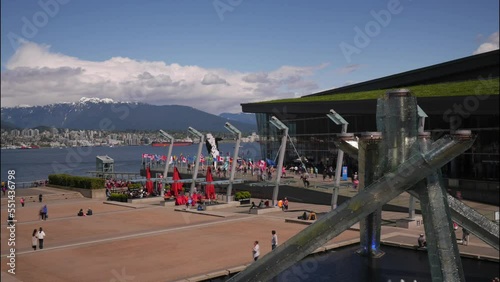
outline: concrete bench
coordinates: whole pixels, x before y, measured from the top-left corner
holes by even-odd
[[[250,209],[250,214],[258,214],[256,215],[263,214],[273,212],[281,211],[281,208],[275,207],[265,207],[263,208],[254,208]]]
[[[424,225],[422,217],[418,217],[418,216],[413,219],[408,218],[400,219],[396,220],[396,227],[409,229],[412,228],[416,228]]]

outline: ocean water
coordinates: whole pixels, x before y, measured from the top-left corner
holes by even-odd
[[[168,155],[168,147],[136,146],[118,146],[116,147],[92,147],[52,148],[30,149],[23,150],[19,149],[15,150],[11,150],[5,149],[1,151],[1,177],[2,181],[6,179],[8,170],[15,170],[16,180],[19,183],[47,179],[49,174],[62,173],[67,173],[73,175],[88,176],[87,171],[96,171],[96,156],[106,155],[114,159],[114,172],[129,172],[138,173],[140,169],[142,154],[146,153],[151,154]],[[260,147],[259,143],[241,143],[239,156],[246,159],[250,158],[253,160],[260,159]],[[172,150],[172,155],[195,156],[198,150],[198,144],[187,146],[175,146]],[[225,156],[228,154],[233,157],[235,143],[220,143],[219,148],[221,155]],[[206,156],[209,155],[205,146],[203,144],[202,154]]]

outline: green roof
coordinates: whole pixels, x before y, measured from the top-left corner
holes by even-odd
[[[499,95],[499,78],[493,79],[482,79],[467,81],[422,85],[407,87],[400,87],[408,89],[417,97],[434,97],[457,96],[480,95]],[[299,98],[291,98],[259,102],[262,103],[272,103],[295,102],[319,102],[323,101],[364,100],[376,99],[384,96],[388,89],[382,89],[380,90],[376,90],[348,93],[344,93],[316,96],[307,96]]]

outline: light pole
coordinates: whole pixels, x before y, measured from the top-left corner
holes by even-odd
[[[331,206],[332,210],[336,209],[337,207],[338,196],[339,192],[340,178],[343,160],[343,157],[344,153],[342,150],[338,149],[337,163],[336,165],[335,180],[333,192],[332,197]],[[343,134],[347,132],[347,130],[348,122],[341,116],[332,109],[331,109],[329,114],[327,114],[327,117],[331,119],[336,125],[342,125],[341,134]]]
[[[188,127],[188,132],[200,138],[200,140],[196,157],[195,162],[195,167],[192,176],[192,181],[190,190],[190,194],[193,194],[195,186],[196,186],[196,181],[198,172],[200,157],[204,140],[204,135],[195,129],[191,127]]]
[[[425,118],[428,117],[426,113],[417,105],[418,125],[418,132],[419,134],[424,132]],[[414,196],[410,194],[409,203],[409,219],[415,219],[415,205],[416,201]]]
[[[166,180],[168,175],[169,165],[170,160],[173,146],[175,138],[162,130],[160,130],[160,134],[166,138],[170,141],[170,144],[168,152],[167,158],[163,175],[164,175],[164,179]]]
[[[279,130],[284,132],[283,133],[279,155],[279,157],[277,167],[277,172],[276,185],[273,192],[272,204],[274,207],[277,202],[277,200],[279,189],[280,180],[282,175],[282,172],[284,156],[286,150],[286,146],[288,133],[288,127],[277,118],[274,116],[272,116],[269,122]]]
[[[226,202],[228,202],[232,201],[232,189],[234,178],[236,167],[239,149],[240,144],[241,140],[241,131],[240,131],[228,122],[226,122],[224,126],[226,129],[232,133],[237,136],[237,138],[233,157],[233,161],[231,166],[231,170],[229,184],[227,191]]]

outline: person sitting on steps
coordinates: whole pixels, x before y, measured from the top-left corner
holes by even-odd
[[[259,202],[258,208],[264,208],[264,202],[261,198],[260,204]]]
[[[93,215],[93,210],[92,212],[91,208],[88,208],[86,215],[89,216]]]
[[[82,210],[81,208],[77,214],[77,216],[84,216],[83,208]]]

